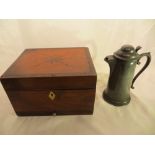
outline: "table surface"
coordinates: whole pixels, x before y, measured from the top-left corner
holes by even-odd
[[[26,48],[55,47],[83,46],[88,46],[97,72],[97,83],[96,96],[94,110],[94,115],[55,116],[49,116],[17,117],[1,84],[0,85],[0,134],[155,134],[155,97],[154,93],[155,89],[155,61],[154,57],[155,45],[155,25],[155,21],[150,20],[136,20],[132,21],[130,20],[124,21],[120,20],[108,21],[104,20],[91,22],[93,21],[49,21],[51,20],[40,21],[0,20],[0,74],[2,74]],[[123,44],[124,39],[134,45],[139,44],[145,48],[140,53],[151,51],[152,61],[150,65],[138,79],[135,83],[135,89],[131,91],[131,100],[128,105],[120,107],[116,107],[109,104],[102,99],[102,93],[106,86],[109,74],[108,64],[104,63],[104,57],[111,54]],[[136,73],[141,68],[145,61],[146,60],[142,60],[143,63],[136,69]],[[39,33],[43,37],[37,37]],[[119,41],[117,38],[118,34],[120,37]],[[68,25],[72,25],[73,26],[68,28]]]

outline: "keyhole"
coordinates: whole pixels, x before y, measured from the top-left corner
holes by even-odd
[[[51,91],[48,96],[51,100],[54,100],[56,95],[55,96],[54,92]]]

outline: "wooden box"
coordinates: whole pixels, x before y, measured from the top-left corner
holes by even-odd
[[[93,112],[95,96],[96,86],[96,82],[97,76],[89,52],[88,48],[82,47],[75,48],[49,48],[27,49],[23,52],[20,56],[8,69],[1,77],[1,82],[17,115],[23,116],[34,115],[56,115],[79,114],[92,114]]]

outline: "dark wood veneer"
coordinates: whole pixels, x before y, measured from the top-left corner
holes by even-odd
[[[76,48],[52,48],[32,49],[28,49],[23,52],[20,56],[8,69],[1,77],[1,82],[7,94],[16,113],[21,116],[36,115],[53,115],[88,114],[92,114],[93,112],[95,96],[97,75],[94,67],[92,61],[88,48],[82,47],[78,47]],[[54,100],[51,100],[48,96],[51,90],[56,96]]]

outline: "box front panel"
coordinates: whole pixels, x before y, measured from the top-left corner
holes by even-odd
[[[57,115],[78,114],[92,114],[93,112],[95,96],[95,89],[89,89],[87,90],[53,90],[33,91],[7,91],[8,96],[12,104],[15,111],[18,115],[24,115],[22,116],[31,115]]]

